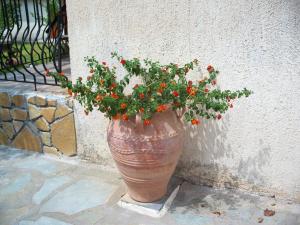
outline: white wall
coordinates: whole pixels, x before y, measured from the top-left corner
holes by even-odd
[[[74,79],[78,76],[86,76],[88,71],[83,62],[83,56],[95,55],[101,60],[107,60],[112,50],[117,50],[126,57],[148,57],[165,62],[185,62],[197,57],[201,59],[204,69],[207,64],[211,63],[221,71],[219,82],[221,88],[237,89],[245,86],[254,91],[254,95],[235,104],[234,109],[227,114],[221,122],[206,121],[197,129],[187,127],[185,148],[176,173],[197,183],[232,186],[259,191],[282,194],[300,200],[300,29],[300,0],[272,0],[264,1],[248,0],[214,1],[194,0],[162,0],[150,1],[146,0],[134,1],[119,0],[95,1],[75,1],[67,0],[72,73]],[[106,126],[108,121],[99,113],[94,113],[88,117],[84,115],[81,108],[76,105],[77,115],[76,121],[79,153],[82,157],[91,158],[109,166],[113,165],[106,142]],[[200,77],[199,72],[192,75],[195,79]]]

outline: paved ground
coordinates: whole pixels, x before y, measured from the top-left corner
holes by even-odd
[[[237,225],[258,224],[259,217],[263,220],[260,224],[277,225],[300,225],[300,205],[287,201],[279,200],[275,198],[258,196],[237,191],[229,190],[220,190],[193,185],[184,181],[177,196],[167,214],[161,218],[153,218],[124,209],[116,205],[122,192],[121,180],[117,174],[102,169],[98,166],[74,160],[60,161],[44,155],[4,147],[0,147],[0,225],[87,225],[91,224],[106,225]],[[270,217],[263,216],[265,208],[275,210],[275,215]]]

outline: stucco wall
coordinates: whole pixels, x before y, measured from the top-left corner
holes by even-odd
[[[222,121],[206,121],[197,129],[186,126],[186,145],[176,173],[197,183],[231,186],[266,192],[279,193],[300,199],[300,57],[300,2],[296,0],[280,0],[258,1],[254,0],[208,1],[199,0],[123,1],[108,0],[104,1],[75,1],[67,0],[69,24],[71,63],[73,79],[77,76],[86,76],[88,71],[83,62],[83,56],[95,55],[101,60],[107,60],[112,50],[117,50],[126,57],[148,57],[165,62],[185,62],[197,57],[201,59],[203,68],[210,63],[222,71],[218,82],[221,88],[237,89],[245,86],[254,91],[254,95],[235,104],[233,110],[227,114]],[[99,161],[108,165],[113,165],[106,142],[106,127],[108,122],[99,112],[86,117],[80,107],[75,105],[78,148],[78,152],[81,156]],[[195,72],[192,77],[199,79],[199,72]]]

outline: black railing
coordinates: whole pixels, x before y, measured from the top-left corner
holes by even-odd
[[[0,11],[0,80],[33,83],[36,91],[36,84],[57,85],[57,81],[46,76],[45,73],[49,68],[58,72],[62,72],[62,59],[68,56],[67,18],[65,0],[1,0]]]

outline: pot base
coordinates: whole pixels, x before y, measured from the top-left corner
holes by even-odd
[[[157,218],[160,217],[164,216],[165,214],[168,210],[176,196],[183,181],[182,179],[176,177],[172,177],[167,189],[167,192],[160,200],[148,203],[140,202],[135,200],[130,197],[129,193],[125,194],[119,201],[117,204],[121,207],[130,210],[134,211],[141,214]]]

